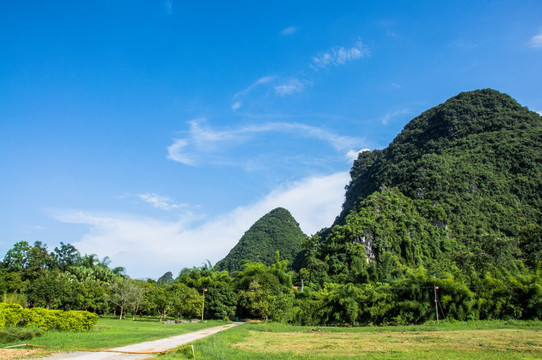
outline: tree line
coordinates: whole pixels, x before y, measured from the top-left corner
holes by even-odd
[[[168,318],[200,317],[204,307],[204,318],[219,319],[232,318],[236,316],[269,318],[270,314],[269,304],[271,292],[275,295],[292,291],[291,274],[287,273],[286,267],[288,262],[284,260],[270,266],[266,266],[260,263],[247,263],[235,278],[226,271],[215,271],[208,262],[201,267],[184,268],[176,279],[170,273],[157,280],[150,279],[140,280],[128,278],[123,267],[110,268],[110,258],[99,259],[96,255],[82,255],[73,245],[62,243],[49,253],[46,245],[39,241],[31,245],[23,240],[13,245],[0,263],[0,294],[3,294],[2,302],[19,304],[25,307],[42,307],[48,309],[75,310],[84,310],[103,315],[114,314],[120,318],[142,316],[154,316],[161,320]]]
[[[342,259],[343,268],[329,259],[326,263],[311,255],[320,241],[316,235],[302,243],[307,255],[306,265],[298,274],[288,270],[288,261],[282,259],[277,251],[275,263],[269,266],[256,262],[245,262],[241,270],[231,274],[225,271],[216,271],[209,262],[200,267],[184,268],[176,278],[170,273],[157,280],[134,280],[125,275],[121,268],[110,268],[108,257],[101,261],[94,255],[81,255],[72,245],[64,244],[48,253],[45,245],[38,242],[31,246],[23,241],[14,245],[0,265],[0,287],[4,302],[19,303],[26,307],[41,307],[66,310],[86,310],[101,314],[114,314],[122,318],[128,317],[152,316],[158,319],[200,318],[204,309],[204,319],[225,319],[244,318],[268,320],[304,325],[349,325],[421,323],[436,319],[435,300],[440,318],[463,320],[488,319],[542,319],[542,266],[527,272],[499,269],[492,273],[466,275],[456,267],[451,266],[448,272],[441,272],[436,276],[423,266],[410,267],[397,262],[387,268],[388,274],[367,262],[363,247],[359,244],[353,244],[348,258]]]

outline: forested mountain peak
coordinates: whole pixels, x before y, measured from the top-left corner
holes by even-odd
[[[296,255],[301,251],[301,242],[306,236],[301,230],[298,224],[289,211],[280,207],[269,212],[254,223],[225,258],[219,261],[214,267],[218,270],[226,270],[230,272],[240,270],[244,260],[256,262],[261,262],[267,265],[274,264],[276,251],[279,251],[281,258],[289,261],[290,265],[294,263]]]
[[[508,95],[491,89],[485,89],[467,92],[463,92],[449,99],[445,102],[426,111],[408,123],[403,130],[390,145],[390,151],[394,152],[394,147],[405,143],[413,144],[423,149],[426,144],[431,145],[431,141],[449,141],[474,134],[504,130],[509,130],[530,127],[537,124],[536,113],[531,113],[527,108],[523,107]]]
[[[414,181],[422,173],[429,171],[428,167],[435,166],[436,157],[459,157],[471,152],[480,153],[487,150],[485,155],[467,157],[467,163],[483,162],[485,166],[492,164],[498,167],[509,166],[501,170],[520,172],[518,167],[529,168],[521,162],[517,163],[516,159],[532,158],[540,148],[535,142],[542,125],[542,117],[519,104],[510,96],[491,89],[485,89],[461,93],[426,111],[410,121],[386,149],[360,153],[355,161],[350,173],[352,180],[348,186],[342,212],[335,223],[343,223],[347,214],[362,200],[382,186],[398,186],[410,197],[427,197],[428,186],[412,186]],[[527,147],[535,147],[535,152],[529,155]],[[503,139],[510,140],[510,145],[506,144]]]
[[[424,267],[436,273],[455,266],[467,274],[489,271],[495,267],[501,269],[535,268],[542,258],[542,116],[520,105],[509,96],[494,90],[488,89],[462,93],[426,111],[409,122],[386,149],[360,153],[353,166],[342,212],[331,229],[321,232],[322,240],[312,246],[320,249],[320,253],[307,263],[317,264],[322,259],[328,268],[327,275],[340,276],[360,274],[353,262],[356,244],[363,245],[365,257],[375,271],[371,276],[381,280],[390,278],[403,267]]]

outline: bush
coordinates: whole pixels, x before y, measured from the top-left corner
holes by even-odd
[[[31,327],[33,326],[42,328],[43,330],[47,330],[55,328],[56,318],[60,312],[59,310],[48,310],[43,308],[35,307],[37,308],[25,309],[23,311],[23,316],[22,325],[25,327]]]
[[[68,311],[60,314],[59,319],[58,327],[60,330],[83,331],[87,331],[92,329],[97,322],[99,318],[96,314],[85,311]]]
[[[23,326],[36,326],[46,330],[55,329],[69,331],[87,331],[92,329],[99,319],[97,315],[86,311],[71,311],[49,310],[41,308],[23,309]]]
[[[16,304],[12,304],[0,303],[0,329],[4,328],[7,326],[14,326],[18,325],[22,318],[23,309],[20,305]]]
[[[53,329],[71,331],[87,331],[92,329],[99,319],[97,315],[86,311],[72,311],[50,310],[38,307],[30,309],[23,309],[20,305],[0,303],[0,329],[7,327],[21,326],[26,327],[36,327],[45,330]]]

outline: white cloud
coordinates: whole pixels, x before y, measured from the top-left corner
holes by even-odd
[[[295,93],[300,92],[304,89],[304,85],[299,79],[293,78],[283,82],[283,83],[279,85],[275,86],[275,93],[280,96],[282,96],[291,95]]]
[[[297,32],[297,27],[287,27],[281,31],[281,35],[291,35]]]
[[[240,101],[235,102],[232,106],[232,110],[235,111],[239,109],[242,105],[242,102]]]
[[[168,147],[168,159],[189,165],[195,165],[195,160],[190,158],[183,150],[189,145],[188,141],[184,139],[176,139],[173,144]]]
[[[530,46],[534,48],[541,48],[542,46],[542,32],[532,37],[530,41]]]
[[[220,163],[225,164],[223,159],[227,154],[229,149],[237,147],[249,141],[256,141],[258,137],[271,133],[281,133],[309,139],[313,139],[327,143],[337,151],[347,151],[361,144],[364,139],[334,134],[326,129],[298,123],[274,122],[252,125],[236,128],[214,129],[207,125],[205,119],[197,119],[189,122],[190,126],[186,137],[174,140],[173,144],[168,147],[168,159],[188,165],[195,165],[204,161],[208,164],[214,164],[213,155],[219,155],[223,157]]]
[[[241,90],[234,94],[233,99],[236,100],[234,104],[231,107],[233,111],[237,111],[243,104],[242,100],[254,92],[259,88],[274,81],[276,77],[274,76],[265,76],[260,78],[245,89]]]
[[[275,79],[275,76],[264,76],[259,79],[255,82],[246,88],[238,92],[234,95],[234,99],[241,96],[245,96],[251,92],[256,88],[257,88],[262,85],[269,83]]]
[[[336,47],[322,53],[320,53],[315,57],[312,58],[312,64],[310,64],[310,67],[316,70],[320,68],[325,68],[329,66],[334,66],[343,65],[348,62],[362,58],[368,55],[369,51],[367,47],[363,45],[362,41],[358,40],[354,46],[348,49],[341,47]]]
[[[391,120],[396,117],[407,114],[408,114],[411,112],[407,109],[401,109],[403,110],[398,110],[391,112],[385,114],[381,121],[383,125],[387,125],[389,122]]]
[[[90,231],[72,244],[83,253],[97,253],[100,257],[109,256],[114,262],[114,266],[124,266],[130,276],[137,278],[144,277],[156,278],[168,271],[178,272],[182,267],[200,266],[207,258],[213,263],[223,258],[255,221],[276,207],[283,207],[289,210],[299,223],[302,230],[309,235],[331,224],[340,211],[344,193],[344,187],[349,181],[348,172],[339,172],[328,176],[310,177],[283,186],[271,192],[261,200],[246,206],[238,207],[227,213],[210,219],[199,225],[194,225],[196,219],[194,215],[188,214],[176,221],[166,221],[129,214],[100,213],[83,211],[58,213],[54,216],[62,222],[76,224],[85,224],[90,227]]]
[[[305,86],[306,81],[304,82],[296,78],[290,78],[284,79],[277,76],[266,76],[261,78],[246,88],[234,94],[233,99],[235,102],[231,107],[233,111],[239,110],[243,104],[245,99],[256,94],[266,97],[270,95],[274,91],[275,95],[282,97],[303,91]]]
[[[366,151],[370,151],[370,149],[366,148],[358,151],[352,150],[351,150],[347,152],[346,157],[347,157],[349,161],[353,162],[354,161],[358,158],[359,153],[361,153]]]
[[[150,203],[154,207],[159,208],[163,210],[171,210],[187,206],[186,204],[177,204],[173,203],[169,197],[163,196],[158,195],[154,193],[145,193],[135,195],[145,202]]]

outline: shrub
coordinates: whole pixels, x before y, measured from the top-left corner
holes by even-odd
[[[16,304],[12,304],[0,303],[0,329],[4,328],[7,326],[14,326],[18,325],[22,318],[23,309],[20,305]]]
[[[92,329],[97,322],[99,318],[96,314],[85,311],[68,311],[60,314],[57,325],[59,330],[82,331],[87,331]]]
[[[44,308],[35,307],[37,308],[25,309],[23,311],[23,318],[22,325],[26,327],[30,327],[34,326],[42,328],[44,330],[54,329],[56,324],[56,318],[60,314],[60,310],[48,310]]]
[[[87,331],[92,329],[99,319],[97,315],[86,311],[72,311],[50,310],[36,307],[31,309],[21,309],[19,318],[22,326],[27,327],[37,327],[46,330],[57,329],[55,330],[74,331]]]

